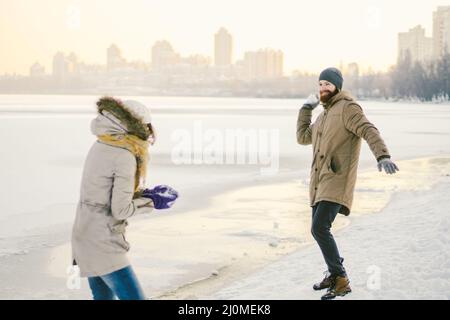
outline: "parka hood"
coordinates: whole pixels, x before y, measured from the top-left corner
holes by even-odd
[[[329,108],[334,104],[339,101],[343,99],[350,101],[354,100],[354,99],[348,91],[340,91],[330,99],[327,103],[323,105],[324,109],[328,109]]]
[[[102,97],[96,104],[99,115],[91,123],[91,130],[94,135],[105,134],[123,134],[125,133],[134,135],[143,140],[147,140],[151,134],[146,123],[144,123],[143,119],[132,112],[121,100],[110,97]]]
[[[91,131],[94,135],[98,136],[103,135],[109,135],[126,134],[127,130],[125,126],[112,114],[106,111],[103,111],[103,114],[98,114],[96,118],[91,121]]]

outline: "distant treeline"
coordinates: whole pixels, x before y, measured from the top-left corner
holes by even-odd
[[[416,97],[422,100],[426,100],[441,99],[448,100],[450,93],[450,55],[447,51],[439,60],[424,64],[417,62],[412,63],[409,54],[406,55],[405,59],[399,62],[396,67],[392,70],[391,75],[392,80],[391,89],[394,97]]]
[[[379,73],[367,74],[359,76],[352,76],[344,77],[344,85],[357,96],[361,98],[371,98],[402,99],[426,101],[449,101],[450,93],[450,54],[447,52],[441,59],[422,64],[422,63],[412,61],[409,54],[406,54],[404,59],[400,61],[386,73]]]
[[[40,77],[16,76],[8,76],[0,77],[0,94],[91,94],[95,95],[106,94],[151,95],[172,96],[247,97],[272,98],[289,98],[300,99],[318,90],[318,74],[313,74],[294,72],[292,75],[274,79],[262,79],[244,80],[229,78],[200,78],[195,81],[187,81],[176,75],[155,76],[151,74],[138,75],[92,74],[70,75],[63,79],[54,78],[51,74]],[[352,95],[360,99],[374,99],[432,101],[438,102],[449,101],[450,93],[450,55],[447,51],[439,60],[426,63],[413,62],[410,56],[407,52],[404,58],[387,72],[370,72],[360,75],[357,67],[348,72],[344,72],[344,89],[350,91]]]

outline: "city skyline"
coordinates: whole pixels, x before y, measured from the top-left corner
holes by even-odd
[[[355,21],[354,12],[345,19],[337,19],[341,25],[336,29],[335,22],[321,23],[319,19],[310,18],[319,12],[322,18],[345,16],[344,7],[324,1],[322,6],[295,4],[291,1],[237,3],[233,1],[212,5],[207,2],[198,0],[190,2],[191,11],[182,3],[177,3],[175,7],[182,10],[174,10],[154,1],[133,1],[126,6],[110,3],[106,8],[103,1],[90,2],[82,1],[62,1],[44,0],[39,5],[21,0],[11,3],[1,1],[0,73],[28,75],[30,66],[37,61],[47,70],[51,70],[52,58],[56,51],[75,52],[79,58],[89,64],[106,64],[104,51],[112,42],[120,46],[129,61],[139,60],[149,63],[152,43],[164,39],[170,42],[176,50],[186,56],[198,54],[210,57],[214,61],[214,33],[223,26],[234,36],[233,56],[235,61],[243,58],[246,52],[268,47],[283,50],[285,74],[289,74],[293,71],[317,72],[325,66],[357,62],[363,71],[369,67],[375,70],[385,71],[397,61],[397,34],[419,24],[429,32],[432,28],[432,12],[445,1],[430,1],[425,4],[415,4],[415,10],[408,6],[408,17],[398,16],[407,2],[389,4],[385,1],[348,1],[360,15]],[[204,9],[204,15],[200,15],[198,21],[193,20],[197,7]],[[118,21],[110,22],[113,18],[108,16],[122,10],[128,13],[115,16]],[[356,23],[362,27],[356,32],[349,29]],[[340,45],[340,38],[353,40]],[[333,35],[337,29],[336,36],[323,37],[324,33]],[[379,44],[380,38],[383,39],[383,47],[379,49]],[[158,30],[151,28],[152,24],[160,26]],[[329,45],[333,50],[323,50]],[[189,17],[180,17],[183,12]],[[124,28],[125,24],[130,25],[128,29]],[[282,12],[286,17],[280,18]]]
[[[225,72],[229,69],[241,68],[243,73],[247,74],[247,79],[264,78],[275,78],[284,76],[283,68],[284,54],[281,50],[277,50],[270,48],[259,48],[255,50],[245,52],[243,57],[237,57],[233,60],[233,36],[222,26],[214,36],[215,46],[213,57],[197,54],[185,56],[175,50],[170,42],[166,40],[159,40],[155,42],[151,48],[150,61],[131,61],[124,56],[121,47],[114,43],[106,48],[106,58],[104,64],[89,65],[84,61],[80,60],[76,52],[67,53],[59,51],[54,54],[51,70],[46,69],[39,61],[35,61],[29,68],[29,76],[55,75],[55,69],[62,69],[65,60],[70,66],[67,67],[67,73],[73,73],[77,67],[84,66],[84,69],[103,68],[107,71],[116,71],[120,70],[125,71],[130,68],[143,71],[162,72],[168,68],[175,68],[184,65],[189,65],[195,67],[205,67],[216,68],[218,73]]]

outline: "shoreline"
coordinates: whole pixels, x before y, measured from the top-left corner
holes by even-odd
[[[345,264],[352,287],[352,294],[335,300],[426,300],[431,299],[448,300],[450,289],[449,238],[450,220],[448,216],[450,200],[448,191],[450,187],[450,159],[446,158],[445,172],[435,177],[435,182],[430,189],[411,190],[395,193],[387,206],[377,214],[363,216],[355,220],[349,227],[336,233],[335,237],[346,260]],[[323,276],[317,266],[324,265],[323,258],[318,248],[309,247],[288,255],[248,276],[228,285],[208,296],[201,296],[200,299],[232,300],[299,300],[319,300],[324,291],[315,291],[310,287]]]
[[[237,263],[233,266],[224,266],[220,272],[198,280],[180,285],[177,289],[166,292],[155,296],[156,299],[196,299],[210,296],[232,283],[237,283],[248,276],[285,257],[300,251],[315,244],[311,239],[294,248],[290,251],[280,255],[278,259],[269,259],[256,266],[249,267],[242,263]],[[412,185],[411,182],[387,184],[387,190],[391,190],[395,192],[390,196],[382,195],[378,195],[378,203],[374,206],[363,206],[364,202],[374,198],[374,193],[379,192],[376,188],[368,192],[363,190],[367,185],[367,181],[374,179],[374,174],[370,170],[366,170],[360,173],[362,181],[356,185],[360,189],[355,191],[355,199],[359,198],[359,203],[354,206],[352,213],[348,218],[340,215],[339,214],[333,226],[333,233],[338,236],[349,227],[354,219],[383,212],[390,204],[394,195],[399,194],[413,190],[428,190],[438,183],[437,179],[428,179],[426,175],[418,179]],[[412,167],[418,163],[434,162],[436,166],[441,167],[440,173],[445,172],[446,168],[450,163],[450,156],[445,157],[430,157],[399,161],[399,166],[404,167],[403,171],[405,176],[411,173]],[[362,197],[360,196],[365,192],[367,194]],[[438,163],[442,160],[441,164]]]

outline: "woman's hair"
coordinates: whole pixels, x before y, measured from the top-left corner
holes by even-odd
[[[151,145],[153,145],[155,143],[156,139],[156,133],[154,129],[154,128],[151,123],[147,123],[147,127],[150,133],[149,137],[148,139]]]

